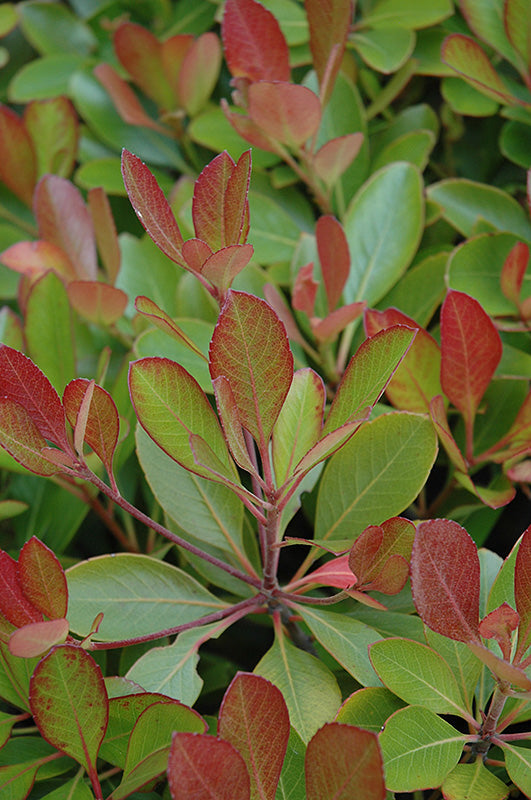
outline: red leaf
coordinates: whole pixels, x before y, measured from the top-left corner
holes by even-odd
[[[448,421],[446,412],[444,399],[442,395],[438,395],[432,399],[430,406],[430,415],[440,440],[450,459],[456,468],[461,472],[466,473],[468,469],[467,464],[451,432]]]
[[[68,452],[72,452],[66,433],[65,416],[61,402],[57,393],[42,371],[28,358],[21,353],[7,346],[0,343],[0,397],[5,397],[20,405],[26,410],[43,437]]]
[[[9,398],[0,397],[0,444],[21,464],[27,469],[39,475],[49,476],[61,471],[62,467],[48,459],[48,452],[47,443],[29,414],[24,407]],[[54,448],[53,452],[64,456],[63,451]]]
[[[372,336],[379,331],[398,324],[406,325],[417,329],[417,334],[410,348],[386,389],[387,397],[394,406],[402,410],[424,413],[429,411],[431,398],[441,393],[440,373],[441,355],[439,346],[430,334],[422,328],[411,318],[394,308],[389,308],[384,311],[366,310],[364,320],[367,335]]]
[[[8,106],[0,105],[0,180],[18,197],[28,206],[31,207],[37,175],[37,169],[36,160],[31,139],[22,120]]]
[[[135,309],[141,314],[150,318],[154,325],[188,348],[203,360],[207,361],[206,357],[186,334],[182,330],[167,313],[162,310],[154,301],[144,296],[138,296],[135,301]]]
[[[313,62],[320,84],[322,84],[331,53],[336,47],[333,58],[333,65],[329,66],[330,75],[328,79],[331,88],[343,57],[352,14],[352,5],[351,0],[305,0],[305,6],[308,19],[310,35],[310,46]]]
[[[452,520],[437,519],[419,523],[411,557],[411,581],[413,597],[417,611],[425,623],[434,631],[455,640],[467,642],[478,642],[480,575],[479,555],[475,544],[464,528]]]
[[[402,589],[410,572],[408,565],[415,536],[415,526],[408,519],[395,517],[384,522],[379,526],[368,526],[354,542],[349,555],[349,565],[358,578],[357,588],[367,591],[381,591],[387,594],[393,594]]]
[[[106,63],[99,63],[94,69],[94,74],[109,94],[120,117],[128,124],[147,127],[162,132],[166,132],[164,128],[148,116],[133,90],[125,80],[116,72],[112,66]]]
[[[176,92],[178,86],[179,76],[183,63],[187,53],[193,45],[195,40],[193,34],[178,34],[164,40],[160,45],[165,72],[170,85]]]
[[[55,175],[45,175],[36,186],[34,197],[34,211],[38,224],[40,237],[49,241],[61,248],[67,255],[75,268],[77,276],[82,279],[95,280],[97,276],[97,260],[94,230],[91,217],[79,191],[70,181]],[[64,225],[67,218],[69,225]]]
[[[213,385],[217,407],[226,441],[233,457],[237,464],[251,474],[256,475],[256,469],[251,461],[246,445],[241,422],[230,384],[223,375],[213,380]]]
[[[290,733],[290,725],[288,711],[282,694],[278,688],[261,676],[239,672],[226,691],[220,710],[218,725],[218,735],[233,746],[244,759],[251,779],[251,796],[267,800],[274,800]]]
[[[316,94],[305,86],[284,82],[272,82],[263,80],[249,85],[248,102],[249,117],[266,135],[295,149],[302,145],[317,132],[321,121],[321,104]]]
[[[376,734],[370,731],[335,722],[324,725],[313,737],[308,745],[305,757],[306,786],[307,800],[323,800],[327,798],[335,800],[385,800],[386,794],[382,756]]]
[[[343,589],[348,589],[353,587],[357,582],[357,577],[353,572],[349,564],[349,556],[347,554],[332,559],[305,576],[296,582],[297,586],[314,584],[335,587]]]
[[[221,46],[218,36],[212,32],[207,32],[200,36],[187,51],[179,72],[177,88],[180,103],[190,116],[194,116],[201,110],[208,100],[218,80],[222,58]]]
[[[55,271],[58,275],[68,281],[73,280],[77,277],[75,269],[70,259],[62,249],[54,243],[42,240],[24,241],[15,243],[1,254],[1,260],[3,264],[13,270],[31,278],[36,277],[51,269]]]
[[[41,622],[43,618],[40,612],[24,594],[19,577],[17,562],[5,552],[0,549],[0,611],[8,621],[17,627],[21,627],[29,623]]]
[[[524,276],[529,262],[529,246],[523,242],[519,242],[513,246],[505,260],[500,277],[501,290],[506,297],[518,307],[520,294]]]
[[[515,577],[514,584],[516,608],[520,618],[518,637],[518,646],[515,661],[522,659],[531,642],[531,524],[523,534],[518,550],[515,567]]]
[[[19,628],[12,633],[9,642],[9,650],[13,656],[25,658],[32,658],[41,656],[49,650],[52,646],[63,643],[66,639],[69,631],[69,622],[63,618],[31,623]]]
[[[208,258],[204,263],[201,270],[202,274],[219,290],[222,296],[230,287],[234,279],[247,265],[252,257],[254,250],[251,244],[244,244],[242,245],[232,245],[222,248]]]
[[[236,165],[226,150],[211,161],[203,170],[195,183],[192,210],[195,231],[197,238],[207,243],[213,252],[230,245],[239,244],[245,240],[248,229],[249,213],[247,197],[249,186],[251,164],[250,159],[250,151],[244,152]]]
[[[110,476],[113,474],[112,469],[113,458],[119,435],[119,417],[113,398],[101,387],[95,384],[86,423],[84,439],[101,460]],[[86,379],[75,379],[66,386],[63,397],[63,403],[69,423],[75,428],[79,413],[85,393],[90,382]]]
[[[122,153],[122,175],[129,199],[141,223],[156,245],[172,260],[182,266],[186,266],[181,253],[183,239],[180,230],[170,206],[158,184],[155,178],[146,165],[136,156],[124,149]]]
[[[275,141],[268,137],[254,121],[250,119],[247,115],[231,111],[225,99],[223,97],[220,104],[226,117],[232,126],[243,139],[254,146],[269,152],[278,153],[278,146]]]
[[[265,80],[288,81],[290,77],[289,52],[288,46],[277,21],[273,15],[259,3],[254,0],[227,0],[222,23],[222,35],[226,62],[233,77],[246,77],[252,81]]]
[[[171,795],[174,800],[240,800],[250,800],[250,780],[245,762],[242,757],[229,742],[204,734],[178,732],[173,737],[168,764],[168,778]]]
[[[66,616],[68,601],[68,592],[65,574],[59,561],[53,552],[35,536],[32,536],[21,549],[18,561],[18,573],[21,586],[25,595],[33,605],[49,619],[58,619]]]
[[[126,308],[128,300],[127,294],[120,289],[99,281],[72,281],[67,286],[68,297],[73,308],[82,316],[91,322],[104,326],[113,324],[121,318]]]
[[[347,240],[341,224],[332,215],[326,215],[319,218],[316,225],[316,241],[327,298],[329,311],[333,311],[338,304],[350,271],[350,254]]]
[[[316,297],[319,286],[318,282],[313,279],[313,263],[309,263],[299,269],[294,284],[292,294],[292,305],[294,309],[305,313],[310,317],[313,313]]]
[[[495,638],[499,645],[504,659],[510,661],[512,641],[512,634],[519,624],[519,614],[505,602],[481,620],[479,627],[479,633],[484,638]]]
[[[267,303],[252,295],[230,290],[227,295],[210,344],[210,372],[213,380],[220,376],[226,377],[230,384],[243,426],[250,432],[264,454],[272,430],[290,386],[293,374],[293,357],[290,350],[284,326]]]
[[[109,200],[104,190],[100,187],[94,187],[88,191],[88,201],[90,213],[93,221],[98,249],[102,261],[110,283],[114,284],[119,272],[121,260],[120,249],[115,225]]]
[[[347,168],[358,154],[363,143],[363,133],[357,132],[332,139],[322,145],[313,158],[313,168],[318,177],[324,182],[327,187],[333,187]]]
[[[311,319],[312,332],[314,336],[318,341],[323,342],[336,338],[338,334],[351,322],[358,318],[364,311],[366,307],[366,301],[359,301],[338,308],[330,313],[323,319]]]
[[[450,290],[441,308],[441,383],[444,391],[449,399],[463,415],[467,424],[471,425],[482,397],[489,384],[502,355],[502,344],[498,333],[490,318],[475,299],[464,293]]]
[[[148,97],[152,98],[161,109],[172,110],[176,105],[176,99],[167,77],[162,52],[162,47],[158,40],[149,30],[135,23],[125,22],[117,28],[114,37],[114,45],[117,57],[136,83]]]

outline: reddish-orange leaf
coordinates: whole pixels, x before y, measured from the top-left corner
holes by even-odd
[[[357,132],[332,139],[322,145],[315,155],[312,162],[314,170],[320,179],[324,182],[327,187],[333,187],[337,182],[341,176],[357,155],[363,143],[363,133]]]
[[[465,460],[454,438],[449,425],[447,417],[444,399],[442,395],[438,395],[430,401],[430,415],[440,440],[450,459],[460,472],[466,473],[468,468]]]
[[[518,646],[516,658],[522,658],[531,643],[531,594],[530,590],[531,582],[531,524],[523,534],[517,554],[515,568],[515,580],[514,584],[516,608],[520,618],[518,637]]]
[[[88,201],[89,209],[93,222],[98,250],[110,283],[114,284],[120,268],[121,258],[120,249],[115,225],[109,201],[105,191],[100,187],[94,187],[88,191]]]
[[[8,106],[0,105],[0,180],[18,197],[27,205],[31,207],[34,189],[37,178],[37,167],[36,160],[31,139],[22,120]]]
[[[114,37],[114,43],[116,54],[121,63],[135,82],[147,96],[152,98],[161,109],[172,110],[176,104],[176,98],[166,74],[161,45],[155,36],[147,29],[137,24],[130,22],[124,22],[116,30]]]
[[[37,162],[37,172],[38,178],[47,173],[52,173],[67,178],[72,172],[77,154],[79,130],[79,121],[74,108],[70,100],[63,96],[29,102],[24,113],[24,123],[32,141]]]
[[[365,329],[368,336],[372,336],[379,331],[400,324],[409,326],[417,329],[417,334],[410,349],[397,370],[386,390],[387,397],[396,408],[423,413],[428,412],[431,399],[442,392],[440,378],[441,355],[439,346],[430,334],[422,328],[411,318],[394,308],[389,308],[384,311],[367,310],[364,317]]]
[[[231,387],[228,381],[223,375],[213,380],[213,385],[218,412],[222,425],[224,435],[232,455],[238,465],[253,475],[257,474],[255,467],[251,461],[247,448],[238,409],[235,403]]]
[[[366,301],[360,301],[343,306],[341,306],[330,313],[323,319],[311,319],[312,332],[314,336],[318,341],[323,342],[333,339],[351,322],[358,318],[364,312],[366,305]]]
[[[460,410],[468,424],[472,422],[482,397],[490,382],[501,357],[502,347],[500,337],[490,318],[475,299],[462,292],[449,290],[441,310],[441,383],[446,396]]]
[[[65,573],[59,561],[53,552],[35,536],[32,536],[21,549],[18,561],[18,572],[21,585],[25,595],[37,609],[50,619],[62,618],[66,616],[68,601],[68,593]]]
[[[320,82],[322,82],[332,50],[336,47],[334,54],[333,74],[331,78],[332,86],[343,56],[352,14],[352,0],[306,0],[305,5],[310,31],[310,47],[312,54],[313,64]]]
[[[179,94],[177,90],[180,71],[185,57],[188,51],[194,43],[194,36],[191,34],[177,34],[167,39],[160,43],[161,55],[167,79],[175,94]]]
[[[13,270],[26,275],[31,278],[36,277],[51,269],[68,281],[76,278],[75,268],[66,253],[58,246],[46,240],[37,240],[35,241],[25,241],[17,242],[2,253],[1,260],[3,264]]]
[[[98,281],[71,281],[67,287],[67,293],[72,306],[79,314],[90,321],[100,325],[111,325],[121,318],[126,308],[128,300],[126,293],[117,288]]]
[[[32,658],[41,656],[49,650],[52,646],[63,643],[66,639],[69,631],[69,623],[65,618],[30,623],[19,628],[12,633],[9,640],[9,650],[12,655],[24,658]]]
[[[187,51],[179,71],[177,89],[180,103],[190,116],[194,116],[201,110],[208,100],[218,80],[222,59],[221,45],[218,36],[212,32],[207,32],[199,37]]]
[[[42,621],[42,614],[24,594],[19,577],[17,562],[5,552],[0,549],[0,611],[7,620],[17,627],[21,627],[29,623]]]
[[[141,223],[156,245],[171,259],[180,265],[186,266],[181,252],[183,240],[180,230],[170,206],[158,184],[155,178],[146,165],[136,156],[124,149],[122,153],[122,173],[125,186],[131,203]]]
[[[248,95],[249,109],[249,115],[253,122],[268,136],[295,149],[302,145],[317,132],[321,119],[321,105],[319,99],[315,93],[306,87],[286,82],[275,82],[263,80],[250,85]]]
[[[290,725],[287,707],[280,690],[260,675],[239,672],[227,689],[220,709],[218,725],[218,735],[233,746],[244,759],[251,779],[251,796],[265,800],[274,800],[290,733]]]
[[[505,660],[499,657],[490,649],[481,643],[471,642],[467,642],[468,647],[481,661],[487,665],[498,681],[503,681],[511,684],[528,692],[531,690],[531,681],[524,670]]]
[[[310,317],[313,313],[314,306],[319,284],[313,277],[313,263],[312,261],[299,269],[294,284],[292,294],[292,305],[294,309],[305,313]]]
[[[229,290],[211,341],[210,350],[210,372],[213,380],[219,376],[225,376],[230,384],[243,426],[251,433],[264,453],[274,425],[290,386],[293,374],[293,360],[284,326],[269,305],[264,301],[250,294]]]
[[[390,594],[395,593],[396,585],[400,591],[408,577],[408,565],[415,536],[415,526],[409,520],[399,517],[394,517],[384,522],[379,526],[368,526],[357,539],[351,549],[349,556],[349,565],[358,578],[358,588],[362,587],[367,591],[383,591]]]
[[[144,296],[138,296],[135,301],[135,307],[138,312],[150,318],[153,323],[161,330],[186,346],[202,359],[207,361],[206,357],[193,342],[166,312],[165,312],[152,300]]]
[[[38,225],[40,237],[49,241],[61,248],[69,257],[79,278],[85,280],[95,280],[97,276],[97,259],[94,230],[91,217],[79,190],[69,181],[56,175],[45,175],[37,184],[34,197],[34,210]],[[68,225],[64,224],[68,218]]]
[[[276,18],[263,6],[254,0],[227,0],[222,23],[222,35],[226,62],[233,77],[245,77],[253,81],[265,80],[280,81],[288,81],[290,77],[289,49]]]
[[[40,475],[49,476],[61,471],[61,467],[53,463],[48,459],[47,442],[38,429],[33,420],[25,408],[9,398],[0,397],[0,443],[18,462],[31,471]],[[53,453],[64,455],[63,451],[54,449]]]
[[[207,243],[200,239],[196,238],[192,238],[184,242],[182,248],[182,255],[189,269],[194,272],[200,272],[205,262],[212,254],[212,250]]]
[[[252,245],[248,244],[226,246],[213,254],[206,260],[201,269],[202,274],[209,280],[211,284],[217,287],[223,295],[231,285],[234,279],[245,267],[249,263],[254,251]]]
[[[276,153],[278,152],[278,148],[274,141],[264,133],[258,125],[246,115],[231,111],[226,100],[222,97],[221,106],[224,114],[238,134],[246,141],[254,146],[266,151]]]
[[[420,523],[417,529],[411,560],[411,581],[413,597],[417,611],[425,623],[434,631],[455,640],[467,642],[478,642],[480,578],[480,567],[477,547],[467,532],[457,522],[445,519],[436,519]]]
[[[331,215],[324,215],[319,218],[316,225],[316,240],[322,274],[328,301],[329,311],[333,311],[338,304],[350,271],[350,254],[347,240],[343,228],[336,218]]]
[[[35,426],[43,437],[59,447],[71,452],[70,444],[66,434],[64,409],[57,393],[42,371],[27,357],[21,353],[7,346],[0,343],[0,397],[10,400],[24,408],[33,421]]]
[[[94,74],[109,94],[119,115],[128,124],[147,127],[164,133],[164,128],[149,116],[144,109],[133,90],[125,80],[116,72],[112,66],[106,63],[99,63],[94,69]]]
[[[240,156],[229,178],[225,192],[225,235],[227,244],[240,244],[245,242],[248,234],[250,225],[248,195],[250,183],[252,165],[251,160],[251,150],[249,149]]]
[[[110,476],[112,475],[112,462],[119,435],[119,417],[113,398],[101,387],[95,384],[86,423],[84,439],[101,460]],[[85,393],[90,382],[86,379],[75,379],[66,386],[63,397],[63,404],[70,424],[75,428],[79,413]]]
[[[386,794],[382,756],[376,734],[371,731],[335,722],[326,724],[318,730],[309,743],[305,754],[306,793],[307,800],[323,800],[327,798],[335,800],[385,800]]]
[[[173,800],[246,800],[250,800],[250,778],[244,759],[230,743],[216,737],[203,734],[177,732],[173,738],[168,763],[167,771],[170,791]]]
[[[505,602],[481,620],[479,627],[479,633],[484,638],[494,638],[498,643],[502,652],[502,655],[505,660],[510,660],[512,641],[512,635],[518,626],[519,622],[519,614]]]
[[[512,247],[503,265],[500,280],[501,290],[506,297],[518,307],[520,294],[524,276],[529,262],[529,246],[523,242],[519,242]]]
[[[297,581],[297,586],[308,585],[321,585],[347,589],[352,588],[357,582],[357,577],[353,572],[349,564],[349,555],[347,554],[332,559]]]

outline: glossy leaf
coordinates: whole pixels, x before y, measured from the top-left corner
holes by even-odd
[[[419,706],[410,706],[399,710],[389,718],[379,738],[383,755],[387,789],[396,792],[407,792],[440,785],[446,776],[456,765],[461,755],[466,736],[429,710]]]
[[[29,103],[24,112],[24,122],[32,141],[36,157],[37,172],[39,178],[48,172],[65,178],[70,175],[73,169],[76,157],[78,144],[78,132],[79,122],[75,111],[69,99],[63,96]]]
[[[2,105],[0,109],[0,147],[2,154],[0,169],[0,178],[3,183],[28,206],[31,206],[37,174],[37,164],[31,140],[23,122],[12,109]]]
[[[298,270],[293,286],[292,297],[292,305],[294,310],[301,311],[308,316],[312,316],[315,305],[319,284],[313,277],[313,262],[309,262]]]
[[[460,410],[468,424],[472,423],[480,402],[501,358],[502,346],[499,335],[491,320],[475,299],[464,293],[450,290],[447,295],[441,310],[441,383],[445,393],[452,403]]]
[[[42,621],[42,614],[25,595],[19,578],[17,562],[5,552],[0,550],[0,583],[1,587],[0,600],[0,611],[10,623],[18,627],[31,623]]]
[[[175,98],[165,72],[161,46],[157,39],[150,31],[135,23],[125,22],[117,28],[114,37],[114,44],[116,53],[121,63],[132,77],[137,85],[162,108],[170,111],[175,105]]]
[[[147,556],[121,553],[111,556],[101,556],[82,562],[66,571],[69,591],[69,607],[68,616],[72,630],[82,636],[87,636],[98,613],[104,612],[104,618],[93,639],[111,641],[154,633],[160,629],[179,625],[201,617],[223,608],[223,604],[197,581],[181,570],[166,563]]]
[[[336,137],[324,143],[315,154],[313,161],[313,167],[318,177],[329,187],[333,187],[358,154],[363,143],[363,133],[357,132]]]
[[[382,686],[369,686],[356,691],[345,700],[338,712],[336,720],[343,723],[363,727],[378,734],[382,729],[387,719],[397,710],[405,705],[398,697]]]
[[[306,575],[297,582],[300,585],[318,585],[331,586],[346,589],[351,588],[357,583],[357,577],[350,568],[348,555],[343,555],[332,559]]]
[[[341,702],[339,688],[331,671],[316,657],[296,647],[282,635],[276,635],[274,643],[257,665],[254,672],[270,681],[281,691],[288,708],[291,725],[295,728],[303,740],[307,743],[318,729],[325,723],[332,720]]]
[[[350,270],[350,256],[348,244],[342,226],[332,215],[324,215],[319,218],[316,225],[316,241],[324,284],[327,296],[329,311],[333,311],[338,304]]]
[[[185,468],[200,475],[209,476],[208,469],[196,463],[188,438],[193,434],[200,437],[209,444],[227,476],[234,477],[229,455],[219,422],[206,397],[195,380],[179,364],[164,358],[147,358],[131,363],[129,374],[129,383],[132,400],[140,423],[153,440],[169,455]],[[218,466],[218,462],[211,464],[215,470]]]
[[[390,308],[384,311],[366,310],[364,319],[367,336],[374,336],[378,331],[394,325],[405,325],[418,330],[410,349],[397,369],[386,390],[387,397],[395,407],[416,412],[426,412],[433,397],[441,393],[440,375],[440,348],[432,336],[416,324],[414,320],[396,309]]]
[[[213,380],[222,375],[229,381],[242,424],[254,437],[260,448],[264,450],[292,381],[293,369],[293,359],[283,325],[267,303],[249,294],[231,291],[227,295],[210,346],[210,371]]]
[[[172,742],[168,764],[168,778],[171,796],[175,800],[209,800],[214,797],[220,800],[250,800],[250,779],[245,762],[242,757],[230,743],[218,738],[204,734],[176,733]]]
[[[68,601],[66,578],[62,566],[53,552],[34,535],[22,547],[18,561],[18,574],[24,594],[35,607],[50,619],[62,618],[66,616]]]
[[[90,403],[84,435],[84,439],[102,461],[109,475],[112,475],[112,468],[114,452],[118,441],[119,429],[119,421],[118,412],[112,398],[102,387],[95,385]],[[66,386],[63,397],[63,403],[67,417],[71,425],[75,430],[78,417],[89,382],[87,379],[75,379]]]
[[[195,116],[206,103],[216,85],[220,70],[222,57],[220,42],[218,36],[212,32],[207,32],[198,38],[187,51],[179,71],[177,89],[180,102],[190,116]]]
[[[252,0],[227,0],[222,23],[222,31],[225,59],[233,77],[244,77],[254,81],[266,80],[271,81],[289,81],[290,75],[289,52],[287,44],[276,18],[261,4]]]
[[[100,186],[89,189],[88,200],[89,209],[93,222],[98,250],[109,281],[113,286],[119,272],[121,260],[120,248],[115,224],[109,200],[104,190]]]
[[[349,324],[360,317],[364,312],[366,305],[364,301],[362,301],[339,307],[330,313],[323,319],[311,319],[312,332],[315,338],[321,342],[326,342],[337,337],[339,333],[345,329]]]
[[[500,283],[503,294],[513,303],[518,306],[524,277],[529,261],[529,246],[523,242],[519,242],[513,246],[503,265],[500,277]]]
[[[527,748],[506,744],[504,748],[506,769],[511,779],[524,794],[531,794],[531,756],[530,752]]]
[[[463,34],[455,33],[447,37],[443,43],[441,55],[443,61],[451,67],[470,83],[496,101],[511,105],[517,101],[494,69],[482,47],[472,38]]]
[[[75,268],[79,278],[85,280],[95,280],[97,276],[97,259],[94,230],[91,217],[79,191],[70,181],[55,175],[45,175],[36,186],[33,204],[40,237],[51,242],[61,248],[67,254]],[[63,224],[68,217],[69,225]]]
[[[210,247],[213,252],[225,247],[243,243],[247,235],[249,224],[248,196],[251,166],[250,151],[244,152],[236,164],[225,150],[213,159],[203,170],[195,183],[192,210],[193,219],[196,236]]]
[[[529,588],[531,577],[531,526],[529,526],[524,533],[519,545],[516,558],[514,584],[516,609],[520,618],[518,633],[518,645],[516,658],[523,656],[531,643],[531,599]]]
[[[464,529],[455,521],[440,519],[420,523],[413,547],[411,562],[411,578],[413,597],[419,615],[431,629],[450,638],[466,642],[478,641],[480,576],[479,560],[476,545]]]
[[[274,427],[272,439],[273,445],[272,453],[277,485],[282,485],[303,457],[317,442],[320,438],[325,400],[325,388],[321,378],[316,372],[308,368],[294,372],[293,380]]]
[[[388,638],[375,643],[370,648],[370,656],[372,664],[383,683],[395,694],[411,705],[420,705],[436,713],[467,716],[462,696],[456,680],[449,666],[439,654],[423,644],[403,638]]]
[[[409,327],[396,326],[379,333],[363,342],[349,362],[338,388],[324,425],[323,435],[339,427],[351,419],[358,417],[363,410],[374,405],[383,393],[394,372],[410,346],[415,334]]]
[[[161,131],[161,126],[147,114],[134,91],[130,86],[116,71],[112,66],[106,63],[100,63],[95,66],[94,74],[110,96],[117,111],[122,119],[128,124],[142,126],[156,130]]]
[[[508,793],[508,788],[503,782],[487,769],[481,760],[477,760],[472,764],[458,764],[447,776],[442,785],[442,790],[447,800],[460,800],[463,796],[469,800],[504,800]]]
[[[321,800],[325,797],[337,800],[383,800],[386,796],[382,757],[377,736],[369,731],[333,722],[322,727],[314,736],[308,745],[305,760],[307,795],[308,800]]]
[[[46,453],[47,443],[25,408],[9,398],[0,397],[0,444],[19,464],[38,475],[49,476],[60,471],[60,467],[48,458]],[[56,453],[60,455],[61,451],[57,450]]]
[[[253,247],[249,244],[243,244],[241,245],[233,245],[225,247],[209,256],[202,266],[201,271],[204,276],[223,294],[229,289],[233,281],[240,272],[246,267],[253,255]]]
[[[161,330],[192,351],[206,362],[206,357],[190,338],[174,320],[151,299],[145,296],[138,296],[135,300],[135,309],[140,313],[150,318],[153,323]]]
[[[81,648],[70,645],[59,645],[40,661],[32,676],[30,684],[30,705],[36,723],[42,735],[55,747],[73,758],[86,768],[89,774],[94,774],[96,761],[101,743],[105,734],[108,720],[108,701],[101,670],[90,656]]]
[[[226,690],[220,710],[218,725],[218,734],[220,738],[230,743],[242,756],[247,766],[251,781],[251,799],[274,800],[289,737],[290,727],[288,711],[282,695],[277,687],[258,675],[239,672]]]
[[[321,107],[319,99],[311,90],[301,85],[284,82],[262,80],[249,86],[248,101],[249,117],[269,137],[295,149],[301,146],[317,132],[321,121]]]
[[[183,243],[183,238],[171,208],[155,178],[146,165],[136,156],[124,149],[122,153],[122,173],[125,186],[131,203],[142,225],[155,243],[168,257],[181,266],[185,266],[181,251]]]
[[[75,269],[70,259],[62,249],[53,243],[43,240],[18,242],[4,250],[1,255],[2,263],[11,269],[31,277],[52,269],[59,275],[68,280],[73,280],[76,276]]]
[[[5,345],[0,345],[0,395],[22,406],[27,412],[42,436],[65,450],[71,449],[66,435],[65,414],[58,395],[42,371],[28,358],[21,353]]]
[[[365,424],[347,444],[332,458],[324,471],[320,486],[317,505],[315,538],[321,540],[346,539],[352,541],[370,524],[379,524],[384,520],[401,513],[418,495],[428,476],[437,452],[436,438],[431,423],[423,417],[400,412],[381,416]]]
[[[9,640],[9,650],[15,656],[25,658],[32,658],[43,655],[53,646],[65,642],[69,631],[69,624],[67,619],[55,619],[31,623],[14,631]]]
[[[310,46],[313,64],[322,87],[325,76],[329,86],[333,86],[336,75],[341,63],[346,43],[352,13],[350,0],[341,0],[337,3],[332,0],[308,0],[305,6],[308,19],[310,34]]]

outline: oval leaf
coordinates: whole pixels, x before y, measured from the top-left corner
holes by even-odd
[[[252,0],[227,0],[225,7],[222,25],[222,35],[226,62],[233,77],[245,77],[253,81],[268,80],[273,81],[288,81],[290,76],[289,51],[285,38],[275,17],[261,4]]]
[[[230,743],[218,738],[202,734],[184,733],[176,733],[172,742],[168,764],[168,778],[171,795],[174,800],[241,800],[250,800],[250,780],[245,761]]]
[[[53,552],[36,537],[32,536],[24,545],[21,550],[18,561],[18,573],[24,593],[31,603],[50,619],[58,619],[66,616],[68,599],[66,578],[62,566]]]

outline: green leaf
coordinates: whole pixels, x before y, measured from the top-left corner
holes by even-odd
[[[457,77],[444,77],[441,83],[441,92],[445,100],[456,114],[468,115],[475,117],[486,117],[495,114],[499,107],[499,103],[495,99],[484,94],[468,82],[461,78]]]
[[[236,131],[227,119],[220,107],[209,108],[195,117],[190,123],[187,129],[187,133],[193,141],[216,152],[227,151],[236,162],[244,150],[248,149],[249,145]],[[253,166],[257,169],[269,167],[278,162],[279,158],[276,154],[264,151],[258,148],[253,148]]]
[[[347,698],[340,708],[336,718],[338,722],[362,727],[375,733],[380,733],[387,719],[396,711],[405,705],[402,701],[385,687],[378,686],[359,689]]]
[[[379,738],[383,754],[387,789],[397,792],[408,792],[440,785],[444,779],[455,766],[460,758],[466,737],[431,711],[419,706],[410,706],[399,710],[389,718]]]
[[[448,252],[440,252],[423,258],[410,267],[401,279],[385,296],[378,304],[379,308],[384,309],[392,306],[398,308],[404,313],[414,318],[419,325],[427,327],[437,308],[441,303],[446,293],[445,274]]]
[[[443,783],[442,788],[445,797],[449,800],[460,800],[465,797],[469,800],[504,800],[508,793],[508,786],[487,769],[481,760],[477,760],[472,764],[458,764],[447,776]]]
[[[429,4],[420,5],[409,0],[380,0],[374,3],[368,14],[364,16],[363,23],[375,27],[393,25],[399,27],[417,29],[431,26],[451,15],[453,10],[450,0],[431,0]]]
[[[79,775],[74,778],[64,783],[58,788],[48,794],[46,794],[43,800],[75,800],[93,800],[94,795],[93,794],[87,785],[82,779],[80,775]]]
[[[19,6],[20,23],[25,36],[35,49],[43,55],[51,55],[65,51],[74,54],[88,54],[95,49],[97,41],[90,28],[60,2],[43,3],[30,3]]]
[[[93,558],[75,565],[67,571],[69,594],[69,611],[68,616],[72,630],[82,636],[88,635],[95,617],[102,611],[105,615],[95,639],[105,641],[120,640],[148,634],[191,621],[223,608],[224,604],[219,601],[199,583],[181,570],[166,563],[144,555],[119,554]]]
[[[343,667],[350,674],[360,683],[364,686],[380,686],[380,681],[371,664],[368,653],[369,646],[381,639],[381,635],[360,621],[342,614],[305,605],[298,605],[298,612],[306,623],[317,640]]]
[[[316,538],[322,540],[341,538],[355,539],[368,524],[378,524],[391,517],[400,514],[416,497],[424,484],[432,466],[437,452],[436,436],[430,421],[423,416],[400,412],[393,414],[385,414],[364,425],[356,434],[330,461],[323,475],[317,503]]]
[[[489,98],[498,103],[503,103],[510,106],[517,104],[517,100],[493,66],[483,48],[471,37],[456,32],[447,37],[443,43],[441,50],[441,58],[475,88],[482,92]]]
[[[462,11],[470,28],[475,35],[490,45],[518,68],[518,62],[515,58],[515,52],[507,36],[507,32],[504,23],[504,0],[462,0]]]
[[[385,74],[393,73],[402,66],[412,53],[415,43],[415,36],[412,30],[406,28],[390,27],[379,27],[372,30],[366,30],[353,34],[351,41],[356,49],[363,59],[372,69]]]
[[[435,144],[436,138],[434,133],[430,130],[420,130],[408,132],[398,137],[381,150],[375,158],[372,166],[373,172],[395,161],[406,161],[416,166],[419,170],[423,171],[428,162],[429,156]]]
[[[85,650],[71,645],[60,645],[55,647],[37,665],[30,682],[30,705],[36,723],[43,737],[55,747],[73,758],[86,768],[90,775],[94,775],[96,761],[108,722],[108,701],[101,670]]]
[[[421,176],[413,165],[403,162],[387,165],[371,177],[360,190],[347,210],[343,224],[350,250],[352,267],[344,292],[345,302],[364,300],[371,306],[378,302],[402,276],[415,254],[423,230],[424,212]]]
[[[449,667],[464,699],[468,710],[472,708],[474,694],[483,664],[469,649],[465,643],[454,640],[426,628],[425,634],[428,645],[441,656]]]
[[[291,644],[283,635],[277,635],[273,644],[257,665],[254,671],[269,680],[279,688],[283,695],[287,705],[291,723],[306,744],[320,726],[333,719],[341,701],[339,688],[333,675],[324,664],[315,657]]]
[[[258,190],[253,175],[253,187],[249,193],[250,219],[251,223],[249,238],[254,247],[256,260],[264,265],[282,261],[291,261],[298,243],[301,229],[297,221],[279,201],[280,198],[274,198]]]
[[[147,691],[158,692],[191,706],[195,703],[202,689],[203,681],[196,670],[199,659],[198,650],[201,644],[209,638],[217,638],[225,628],[219,623],[181,632],[170,646],[153,647],[136,661],[126,674],[128,679],[140,685]]]
[[[400,638],[390,638],[375,643],[370,649],[370,658],[374,668],[385,685],[393,692],[411,705],[420,705],[437,713],[456,714],[460,716],[468,716],[457,682],[450,668],[443,658],[429,647],[414,641]]]
[[[515,120],[511,120],[503,126],[499,142],[500,149],[503,155],[521,167],[527,168],[531,160],[531,147],[529,135],[529,125]]]
[[[306,796],[304,774],[304,766],[305,746],[302,740],[293,727],[290,730],[290,734],[281,774],[275,797],[275,800],[306,800]]]
[[[127,311],[128,316],[132,317],[135,312],[134,299],[138,296],[147,296],[172,317],[176,314],[176,289],[179,279],[183,274],[170,259],[161,252],[147,235],[140,239],[127,233],[122,233],[119,238],[122,261],[120,271],[115,285],[129,295],[130,301]],[[146,263],[150,264],[150,270],[143,268]],[[147,355],[142,352],[138,355]]]
[[[526,795],[531,794],[531,751],[527,748],[518,747],[505,743],[504,747],[506,767],[510,777],[513,781],[522,791]]]
[[[78,53],[67,53],[57,52],[28,62],[15,74],[9,85],[9,96],[11,101],[17,103],[26,103],[32,100],[44,100],[69,95],[69,84],[73,74],[82,68],[86,62],[86,57]]]
[[[516,200],[499,188],[461,178],[452,178],[431,185],[427,190],[428,198],[441,206],[443,217],[454,227],[467,238],[474,236],[474,229],[480,219],[486,221],[497,231],[506,231],[526,241],[531,241],[531,225],[524,210]]]

